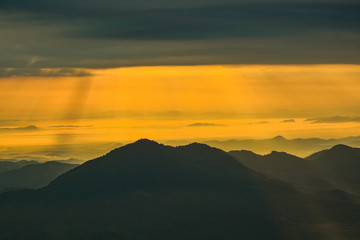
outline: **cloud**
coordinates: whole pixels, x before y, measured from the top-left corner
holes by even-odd
[[[290,123],[297,122],[293,119],[286,119],[281,122],[283,123]]]
[[[85,128],[92,127],[92,125],[82,125],[84,126],[80,125],[52,125],[54,126],[50,126],[48,127],[57,128]]]
[[[342,116],[334,116],[332,117],[324,117],[310,118],[305,120],[305,121],[313,123],[341,123],[352,122],[356,122],[360,123],[360,117],[356,117]]]
[[[92,74],[91,73],[84,70],[70,69],[59,68],[57,69],[40,69],[34,68],[36,69],[30,68],[0,68],[0,78],[17,77],[21,76],[24,77],[75,77],[73,76],[80,77],[91,76]]]
[[[195,123],[187,125],[187,127],[212,127],[225,126],[221,124],[209,123],[205,123],[197,122],[199,123]]]
[[[101,21],[96,21],[99,25],[94,25],[89,28],[83,28],[83,31],[77,32],[80,36],[116,39],[147,40],[176,40],[209,39],[248,38],[269,38],[279,36],[295,36],[302,35],[305,31],[308,33],[314,33],[314,31],[335,30],[347,30],[356,31],[358,25],[352,21],[359,18],[353,8],[359,8],[359,5],[349,4],[309,4],[299,3],[287,4],[283,3],[241,4],[235,4],[221,4],[214,6],[202,6],[187,8],[175,8],[142,10],[128,11],[114,19],[110,14],[109,18],[116,21],[111,22],[106,20],[101,15]],[[124,27],[123,22],[130,22],[132,26]]]
[[[16,124],[21,121],[17,119],[0,119],[0,126],[7,126]]]
[[[154,111],[124,110],[119,111],[111,111],[91,113],[84,113],[81,117],[81,119],[115,119],[113,118],[122,119],[139,118],[154,119],[158,121],[175,120],[203,119],[205,121],[211,121],[229,119],[262,119],[279,118],[283,119],[289,116],[289,112],[284,113],[279,111],[268,113],[270,112],[253,112],[219,111]],[[79,119],[77,113],[73,114],[69,114],[64,120],[68,120]],[[294,111],[290,114],[298,118],[302,118],[307,117],[302,114]]]
[[[197,0],[193,1],[155,0],[114,1],[116,0],[93,1],[63,0],[46,1],[42,0],[2,0],[0,4],[0,52],[0,76],[85,76],[90,74],[67,69],[111,68],[129,66],[179,65],[232,64],[276,64],[359,63],[360,48],[359,47],[360,35],[358,26],[360,5],[357,1],[320,0],[316,1],[271,1]],[[49,72],[42,69],[55,69]]]
[[[6,128],[0,128],[0,131],[35,131],[40,130],[37,126],[33,125],[28,125],[30,126],[22,127]]]
[[[247,117],[250,118],[256,117],[260,114],[247,114],[240,112],[231,112],[211,111],[207,112],[197,111],[144,111],[128,110],[123,111],[111,111],[96,113],[90,113],[82,115],[82,119],[107,119],[120,118],[124,119],[131,118],[141,118],[161,120],[169,120],[180,119],[184,120],[193,119],[235,119]],[[65,120],[71,120],[76,118],[78,114],[69,114]],[[270,117],[265,114],[264,117]]]
[[[251,122],[248,124],[268,124],[271,122],[265,121],[260,121],[256,122]]]

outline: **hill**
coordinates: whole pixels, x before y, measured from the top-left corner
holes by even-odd
[[[40,162],[34,161],[29,161],[25,160],[17,161],[5,160],[1,160],[0,163],[0,173],[12,170],[17,169],[30,164],[36,164]]]
[[[337,189],[351,193],[360,194],[360,177],[359,173],[360,165],[360,149],[351,147],[344,145],[337,145],[329,149],[320,151],[315,153],[304,159],[290,154],[273,151],[270,155],[260,155],[247,151],[230,151],[229,154],[254,171],[264,174],[268,177],[282,180],[293,185],[298,189],[308,191],[330,190]]]
[[[10,192],[0,195],[0,231],[4,239],[135,239],[158,240],[165,239],[186,240],[205,239],[210,240],[221,239],[225,240],[236,239],[304,239],[331,240],[340,237],[349,237],[359,236],[359,230],[352,226],[360,223],[360,218],[355,212],[360,209],[357,198],[346,193],[334,194],[325,192],[318,196],[306,195],[297,191],[287,184],[276,180],[272,180],[249,169],[224,151],[197,143],[179,147],[165,146],[149,140],[141,140],[114,150],[104,156],[87,162],[61,175],[47,186],[39,190]],[[346,203],[343,209],[333,209],[333,204]],[[340,232],[336,236],[330,230],[335,225]]]
[[[352,192],[360,193],[360,176],[359,172],[360,166],[360,148],[354,148],[344,145],[337,145],[333,147],[333,148],[316,153],[312,155],[307,158],[321,175],[321,176],[334,184],[337,188],[346,190]]]
[[[34,189],[46,186],[53,180],[60,175],[69,170],[77,166],[78,165],[73,164],[69,164],[54,162],[47,162],[45,163],[29,164],[20,168],[0,173],[0,192],[5,191],[11,189],[20,189],[27,188]]]
[[[296,187],[297,189],[305,191],[314,191],[327,189],[329,190],[335,188],[328,180],[321,177],[312,164],[312,163],[296,156],[283,152],[274,151],[266,155],[260,155],[247,151],[230,151],[229,154],[254,171],[264,174],[268,177],[282,180]]]

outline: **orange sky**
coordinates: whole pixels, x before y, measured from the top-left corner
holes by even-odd
[[[99,70],[89,70],[94,76],[80,77],[41,77],[14,77],[0,80],[0,116],[1,145],[55,144],[66,142],[129,141],[144,137],[160,140],[177,139],[262,138],[271,137],[280,134],[290,138],[301,137],[315,137],[334,138],[360,134],[360,123],[355,121],[344,121],[340,123],[313,123],[305,119],[310,118],[339,116],[352,117],[360,116],[360,65],[244,65],[242,66],[193,66],[139,67]],[[21,129],[30,125],[36,125],[37,130]],[[282,122],[290,119],[294,121]]]

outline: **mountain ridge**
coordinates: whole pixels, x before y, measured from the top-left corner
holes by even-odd
[[[71,164],[61,163],[53,161],[48,161],[50,162],[32,164],[28,164],[19,168],[7,171],[0,173],[0,191],[8,191],[12,189],[20,189],[27,188],[34,189],[46,186],[53,180],[60,175],[69,170],[79,165]]]
[[[337,189],[353,192],[360,194],[360,180],[357,171],[360,167],[360,149],[351,147],[343,144],[338,144],[328,149],[314,153],[306,158],[302,158],[283,152],[272,151],[270,154],[262,155],[241,151],[230,151],[229,154],[233,156],[246,166],[269,177],[281,179],[283,181],[288,182],[299,188],[315,191],[327,189]]]
[[[145,179],[152,179],[153,187],[160,187],[167,184],[180,186],[182,185],[195,187],[198,184],[203,184],[210,179],[215,178],[219,181],[228,181],[227,178],[235,177],[235,170],[249,175],[254,174],[249,170],[222,150],[210,147],[204,144],[195,143],[184,146],[174,147],[163,145],[147,139],[143,139],[113,150],[107,154],[101,157],[89,161],[60,176],[51,183],[47,188],[52,188],[62,185],[62,181],[69,183],[74,187],[84,190],[89,188],[88,186],[93,185],[100,188],[117,179],[117,185],[121,191],[121,185],[123,188],[148,187],[149,182]],[[82,182],[75,176],[80,173],[85,175],[80,178],[94,179],[101,174],[101,185],[97,182],[88,183],[81,187],[75,184]],[[208,184],[210,185],[215,180],[211,180]],[[202,174],[200,178],[198,174]]]
[[[47,239],[52,239],[54,235],[45,219],[51,217],[53,226],[68,226],[64,232],[58,232],[61,239],[176,239],[232,239],[240,235],[252,240],[256,236],[262,236],[271,239],[280,239],[277,231],[272,222],[267,216],[267,208],[259,191],[266,184],[274,184],[279,191],[288,191],[287,184],[268,183],[222,150],[209,147],[203,144],[194,144],[178,147],[171,147],[146,140],[142,140],[114,150],[103,156],[87,162],[61,175],[47,186],[39,190],[12,192],[0,195],[0,230],[7,236],[13,237],[17,229],[8,222],[13,221],[30,226],[30,229],[24,230],[21,234],[34,237],[27,239],[37,239],[39,233]],[[32,221],[31,212],[38,212],[36,221]],[[23,212],[12,211],[20,206]],[[261,226],[262,231],[258,232],[254,226]],[[52,209],[51,213],[46,209]],[[30,216],[26,218],[22,214]]]
[[[200,239],[213,240],[231,240],[240,238],[250,240],[264,239],[275,240],[301,240],[305,239],[328,240],[336,240],[326,226],[335,226],[344,234],[342,239],[356,239],[360,232],[352,226],[360,223],[360,217],[356,214],[360,207],[360,200],[355,196],[339,190],[325,191],[309,194],[299,191],[290,184],[253,171],[226,152],[206,145],[197,143],[176,147],[167,146],[148,140],[142,140],[116,149],[101,157],[89,161],[59,176],[47,186],[37,190],[16,191],[0,194],[0,233],[4,239],[37,239],[55,240],[100,239],[111,240],[116,239],[131,240],[135,239],[146,240],[196,240]],[[247,151],[238,151],[252,156],[260,156]],[[274,153],[270,156],[289,156],[282,154]],[[336,204],[345,204],[340,208],[335,208]]]

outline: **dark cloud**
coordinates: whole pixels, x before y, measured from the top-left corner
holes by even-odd
[[[281,122],[285,123],[290,123],[297,122],[293,119],[286,119]]]
[[[2,0],[0,4],[1,9],[34,13],[38,13],[56,15],[73,16],[77,15],[82,17],[92,15],[105,17],[109,15],[122,13],[130,11],[139,10],[146,11],[156,9],[189,9],[203,7],[209,7],[225,5],[238,5],[245,6],[250,5],[255,6],[272,5],[295,5],[295,6],[304,4],[311,5],[320,5],[327,4],[332,5],[345,4],[355,4],[359,1],[353,0],[294,0],[290,2],[289,0],[253,0],[249,5],[249,1],[245,0],[185,0],[181,1],[175,0],[103,0],[55,0],[51,1],[43,0]]]
[[[360,117],[356,117],[340,116],[334,116],[332,117],[324,117],[310,118],[305,120],[305,121],[313,123],[341,123],[352,122],[356,122],[360,123]]]
[[[285,4],[245,4],[235,5],[209,6],[193,8],[171,9],[156,9],[152,10],[128,12],[106,18],[101,17],[101,20],[95,21],[99,24],[84,29],[80,34],[86,37],[113,38],[117,39],[146,40],[178,40],[207,39],[250,38],[265,38],[280,36],[297,36],[305,34],[310,34],[319,31],[332,31],[336,30],[347,31],[353,31],[358,29],[359,15],[360,5],[354,4]],[[128,22],[128,26],[124,26],[124,22]]]
[[[0,69],[0,75],[11,76],[25,75],[56,76],[71,75],[82,76],[88,73],[71,70],[52,72],[42,72],[44,68],[68,69],[73,68],[105,68],[129,66],[223,64],[302,64],[325,63],[359,63],[359,41],[360,3],[356,1],[328,1],[324,0],[312,1],[266,1],[202,0],[191,1],[159,0],[146,1],[144,0],[124,1],[107,0],[103,1],[59,0],[50,1],[40,0],[2,0],[0,4],[0,33],[2,37],[0,41]],[[7,68],[17,68],[9,73]]]
[[[209,123],[204,123],[198,122],[200,123],[195,123],[187,125],[187,127],[212,127],[225,126],[221,124]]]
[[[37,126],[33,125],[28,125],[30,126],[22,127],[6,128],[0,128],[0,131],[36,131],[40,129]]]
[[[1,1],[0,5],[2,9],[25,13],[27,17],[36,22],[47,21],[47,24],[70,24],[74,28],[69,28],[69,35],[90,38],[145,40],[162,40],[230,38],[256,37],[289,36],[308,34],[312,32],[341,30],[342,31],[356,31],[358,27],[360,4],[348,2],[296,2],[288,3],[284,2],[242,3],[231,1],[196,1],[190,4],[186,1],[179,5],[174,1],[138,1],[137,5],[131,6],[134,2],[126,1],[87,1],[85,5],[80,0],[70,1],[21,1]]]
[[[11,77],[16,77],[20,76],[27,77],[35,77],[33,76],[40,77],[68,77],[73,76],[80,77],[91,76],[91,73],[88,72],[83,70],[69,69],[62,69],[64,68],[56,69],[48,69],[26,68],[0,68],[0,78]]]

